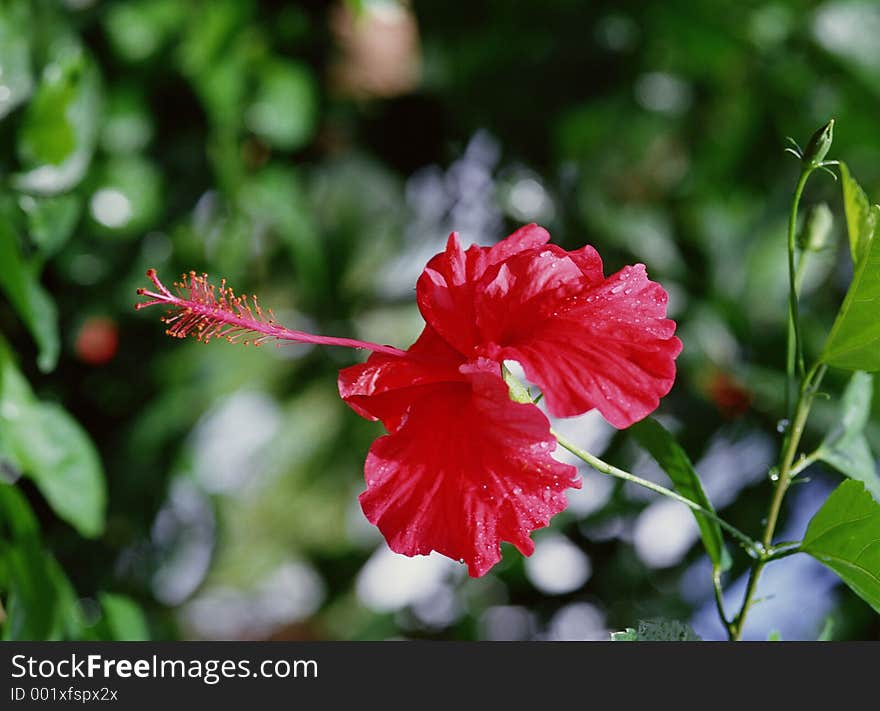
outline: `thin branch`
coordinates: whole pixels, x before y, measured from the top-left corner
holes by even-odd
[[[631,482],[679,502],[715,521],[732,536],[753,556],[761,556],[763,549],[760,544],[738,529],[725,521],[714,512],[668,488],[618,468],[581,449],[568,441],[558,433],[551,430],[561,446],[600,472],[623,480]]]

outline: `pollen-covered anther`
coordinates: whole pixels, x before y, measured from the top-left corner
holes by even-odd
[[[155,291],[141,288],[136,292],[149,300],[136,304],[137,310],[159,304],[165,304],[169,310],[163,321],[167,327],[167,335],[179,338],[191,336],[204,343],[214,339],[225,339],[230,342],[258,346],[268,341],[308,343],[363,348],[396,356],[403,354],[399,349],[353,339],[321,336],[285,328],[278,323],[271,309],[263,310],[256,295],[243,294],[238,297],[224,278],[217,287],[209,282],[207,274],[192,271],[182,274],[180,281],[173,284],[178,294],[172,293],[161,283],[154,269],[149,269],[146,274],[155,287]]]

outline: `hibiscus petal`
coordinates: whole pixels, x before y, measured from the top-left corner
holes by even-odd
[[[417,300],[423,316],[444,339],[466,356],[471,356],[474,346],[479,342],[474,310],[474,286],[487,269],[519,253],[539,247],[551,238],[546,230],[534,224],[529,224],[519,229],[492,247],[471,246],[467,251],[462,249],[457,233],[452,233],[449,237],[445,251],[433,257],[428,263],[417,284]]]
[[[463,361],[462,356],[448,345],[430,326],[426,326],[419,338],[403,356],[393,356],[374,352],[366,362],[339,370],[338,385],[340,396],[353,410],[366,419],[381,420],[388,431],[393,432],[399,428],[411,403],[421,393],[435,386],[452,381],[461,381],[465,378],[458,370]]]
[[[681,342],[674,336],[675,322],[666,318],[667,295],[660,285],[648,280],[643,264],[625,268],[606,279],[602,277],[601,260],[591,247],[570,254],[557,247],[552,246],[517,255],[487,273],[475,288],[475,312],[483,345],[480,352],[496,360],[509,359],[519,361],[529,379],[543,389],[551,414],[561,417],[573,416],[595,408],[614,426],[622,429],[650,414],[673,385],[676,371],[674,360],[681,351]]]
[[[484,255],[484,262],[479,274],[473,275],[478,278],[489,267],[522,252],[539,247],[547,243],[550,238],[549,232],[544,228],[532,223],[518,229],[502,240],[488,248],[477,248],[480,254]]]
[[[512,402],[497,363],[483,359],[460,367],[464,380],[414,392],[409,411],[398,430],[374,442],[364,468],[368,488],[359,498],[367,519],[379,527],[392,551],[411,556],[436,552],[467,563],[470,576],[481,576],[500,560],[500,541],[510,541],[526,556],[535,549],[529,533],[548,524],[551,517],[566,507],[565,488],[581,486],[574,467],[558,462],[550,456],[556,445],[546,417],[535,405]]]

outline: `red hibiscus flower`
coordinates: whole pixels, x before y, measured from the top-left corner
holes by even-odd
[[[141,291],[152,299],[141,306],[164,303],[176,308],[168,330],[174,335],[194,334],[204,340],[218,336],[234,339],[253,333],[257,343],[278,339],[363,347],[375,351],[365,363],[342,369],[339,376],[339,394],[360,416],[381,421],[388,433],[373,442],[365,464],[366,491],[359,498],[366,517],[379,528],[393,551],[411,556],[435,551],[467,563],[470,576],[481,576],[500,560],[500,541],[511,542],[526,556],[535,549],[530,534],[566,507],[565,488],[580,488],[575,468],[551,457],[556,445],[547,417],[535,404],[513,402],[501,373],[503,360],[519,361],[529,380],[540,386],[552,415],[566,418],[595,408],[615,427],[624,428],[652,412],[673,384],[681,343],[674,335],[675,323],[665,317],[667,295],[659,285],[648,280],[642,264],[605,278],[600,257],[591,246],[570,253],[548,243],[549,233],[530,224],[490,248],[474,246],[464,251],[453,232],[444,251],[429,262],[417,285],[418,304],[427,324],[418,340],[405,352],[386,346],[288,331],[244,300],[221,288],[219,300],[202,276],[183,280],[184,295],[173,296],[151,275],[160,293]]]

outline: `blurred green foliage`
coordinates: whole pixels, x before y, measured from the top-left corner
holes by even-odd
[[[773,431],[782,411],[786,299],[785,216],[798,165],[781,153],[787,134],[803,140],[832,116],[837,120],[832,158],[845,158],[872,203],[880,199],[880,49],[880,8],[868,0],[709,2],[513,2],[477,0],[466,7],[430,0],[413,3],[421,83],[410,90],[365,96],[331,79],[345,54],[351,33],[409,12],[392,0],[344,3],[237,0],[1,0],[0,7],[0,358],[0,590],[7,638],[174,638],[181,637],[378,638],[398,635],[455,638],[492,637],[487,610],[525,610],[533,633],[545,634],[562,607],[586,601],[611,629],[660,616],[686,618],[701,604],[687,593],[686,571],[702,554],[697,544],[675,564],[653,569],[636,555],[631,527],[646,504],[620,487],[589,513],[565,512],[551,526],[590,556],[593,573],[584,587],[556,596],[538,589],[512,548],[490,576],[477,581],[451,576],[452,614],[439,622],[409,606],[387,610],[365,604],[355,582],[380,540],[356,510],[364,456],[380,428],[353,415],[335,396],[335,372],[358,354],[297,346],[258,351],[167,340],[153,314],[135,316],[132,306],[148,266],[167,276],[190,268],[227,278],[239,291],[256,292],[288,326],[407,345],[421,327],[411,287],[392,267],[403,257],[423,263],[452,226],[467,240],[497,238],[524,221],[540,221],[567,248],[594,243],[611,271],[638,260],[670,291],[670,310],[685,344],[678,383],[660,412],[696,461],[719,436],[737,444],[757,431]],[[804,281],[806,350],[817,355],[851,276],[839,186],[826,177],[812,181],[805,202],[831,205],[833,245],[812,256]],[[878,638],[880,627],[867,605],[841,587],[833,598],[837,637]],[[756,528],[770,484],[761,478],[739,489],[724,514],[740,528]],[[490,183],[479,202],[462,158],[487,135],[493,148],[477,167]],[[113,321],[119,349],[94,348],[93,318]],[[824,402],[812,420],[815,443],[837,418],[837,402]],[[608,458],[631,462],[641,456],[626,437],[614,437]],[[878,397],[864,434],[878,452]],[[731,575],[742,573],[747,562],[734,559]]]

